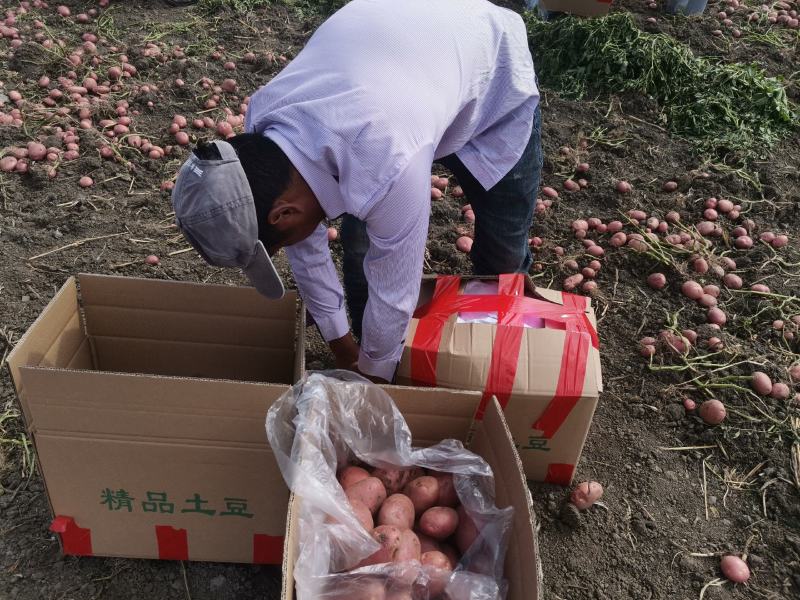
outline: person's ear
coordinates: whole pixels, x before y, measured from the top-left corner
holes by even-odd
[[[284,229],[290,225],[296,216],[298,210],[291,205],[285,204],[280,206],[274,206],[267,215],[267,220],[270,225],[279,229]]]

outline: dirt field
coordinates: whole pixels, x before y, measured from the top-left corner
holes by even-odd
[[[550,485],[531,484],[538,516],[547,600],[610,600],[775,599],[800,597],[800,465],[792,462],[792,445],[799,443],[800,407],[786,369],[799,360],[800,331],[790,317],[800,314],[800,137],[797,130],[782,139],[769,157],[737,170],[694,155],[688,143],[669,134],[656,101],[641,95],[599,95],[591,100],[569,101],[544,88],[542,100],[545,165],[542,184],[559,190],[559,198],[536,218],[530,234],[542,239],[533,273],[539,285],[558,288],[571,271],[563,262],[573,257],[586,267],[589,259],[570,228],[573,220],[599,216],[605,224],[636,208],[660,219],[675,209],[687,225],[701,221],[707,197],[726,198],[741,206],[741,220],[751,219],[756,241],[752,250],[736,249],[730,234],[734,224],[720,216],[724,234],[712,241],[711,263],[732,257],[745,286],[741,292],[724,288],[717,275],[693,273],[685,254],[660,247],[642,253],[607,247],[595,295],[606,385],[577,476],[604,483],[603,503],[581,514],[562,509],[568,491]],[[321,18],[305,4],[259,6],[250,15],[218,7],[225,2],[206,1],[205,8],[170,9],[157,2],[115,2],[82,25],[74,17],[97,3],[68,1],[71,17],[58,16],[55,5],[15,16],[22,45],[0,38],[0,112],[11,114],[12,90],[22,93],[23,124],[0,124],[2,156],[42,135],[56,160],[33,164],[26,173],[0,172],[0,356],[4,357],[69,274],[87,272],[236,284],[245,283],[235,272],[205,266],[171,226],[169,192],[161,190],[188,154],[167,130],[175,113],[187,116],[192,142],[215,134],[191,127],[193,118],[225,119],[224,106],[238,114],[242,97],[264,83],[298,52]],[[249,566],[64,557],[48,527],[50,516],[6,368],[2,370],[0,429],[0,599],[205,599],[278,598],[279,569]],[[630,11],[644,31],[666,33],[689,45],[695,53],[727,62],[756,62],[771,75],[783,77],[790,100],[800,100],[798,29],[751,24],[740,38],[713,35],[726,4],[713,0],[703,18],[669,17],[637,0],[614,3],[614,11]],[[64,99],[55,99],[53,108],[35,108],[71,69],[80,83],[88,71],[93,50],[86,48],[78,66],[67,63],[87,32],[95,34],[100,74],[128,59],[136,71],[92,109],[91,123],[80,129],[78,115],[53,115]],[[454,239],[469,229],[450,186],[444,198],[433,203],[426,272],[468,273],[469,260],[455,250]],[[706,325],[706,310],[681,295],[681,284],[690,278],[723,287],[718,300],[729,320],[719,332]],[[661,342],[651,362],[640,354],[639,339],[667,328],[696,330],[699,342],[685,356]],[[683,408],[684,398],[700,402],[713,396],[725,402],[729,417],[714,428]],[[745,555],[753,574],[747,585],[726,583],[719,570],[719,557],[728,553]],[[757,369],[790,386],[789,400],[758,396],[750,391],[749,375]],[[132,118],[128,130],[117,134],[111,159],[102,158],[99,148],[109,142],[100,120],[118,117],[121,111]],[[590,164],[585,190],[567,193],[562,184],[582,161]],[[239,89],[220,93],[216,108],[207,103],[215,93],[201,86],[204,76],[218,83],[234,77]],[[320,339],[313,337],[308,356],[310,369],[330,364]],[[789,235],[789,244],[777,250],[757,239],[763,231]],[[150,159],[131,136],[141,136],[170,153]],[[649,289],[646,276],[657,271],[666,274],[667,284],[661,292]],[[77,127],[78,141],[66,141],[56,127]],[[623,195],[614,190],[617,180],[630,181],[634,191]],[[769,285],[769,294],[751,294],[750,284]],[[720,351],[705,348],[709,337],[720,337]],[[64,159],[74,143],[80,144],[76,160]],[[144,263],[150,253],[162,258],[156,267]],[[668,179],[678,183],[675,192],[661,190]],[[81,176],[92,177],[92,187],[79,187]],[[19,7],[19,2],[0,0],[3,9]],[[591,231],[587,237],[600,241],[609,237]],[[342,251],[336,241],[331,245],[338,261]],[[227,60],[237,61],[235,70],[224,69]]]

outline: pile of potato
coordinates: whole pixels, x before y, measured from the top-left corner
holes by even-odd
[[[451,473],[427,471],[421,468],[397,469],[364,468],[350,465],[340,470],[337,476],[356,515],[363,526],[382,547],[358,564],[356,568],[370,565],[417,560],[424,566],[430,566],[437,575],[429,585],[438,588],[429,590],[431,598],[441,593],[453,569],[477,537],[479,530],[459,502]]]

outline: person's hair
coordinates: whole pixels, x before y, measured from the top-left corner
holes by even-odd
[[[245,133],[237,135],[226,140],[236,151],[248,181],[254,200],[258,226],[258,237],[267,249],[281,243],[285,235],[269,224],[267,218],[275,200],[288,189],[292,179],[293,167],[287,156],[274,141],[258,133]],[[220,159],[218,151],[214,145],[201,143],[193,151],[201,160]]]

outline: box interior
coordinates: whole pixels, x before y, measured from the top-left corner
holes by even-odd
[[[10,360],[14,380],[19,389],[19,367],[26,366],[138,374],[292,384],[303,360],[295,351],[297,295],[289,292],[281,301],[270,301],[259,296],[255,289],[157,280],[91,275],[80,275],[77,279],[70,278],[21,341]]]

